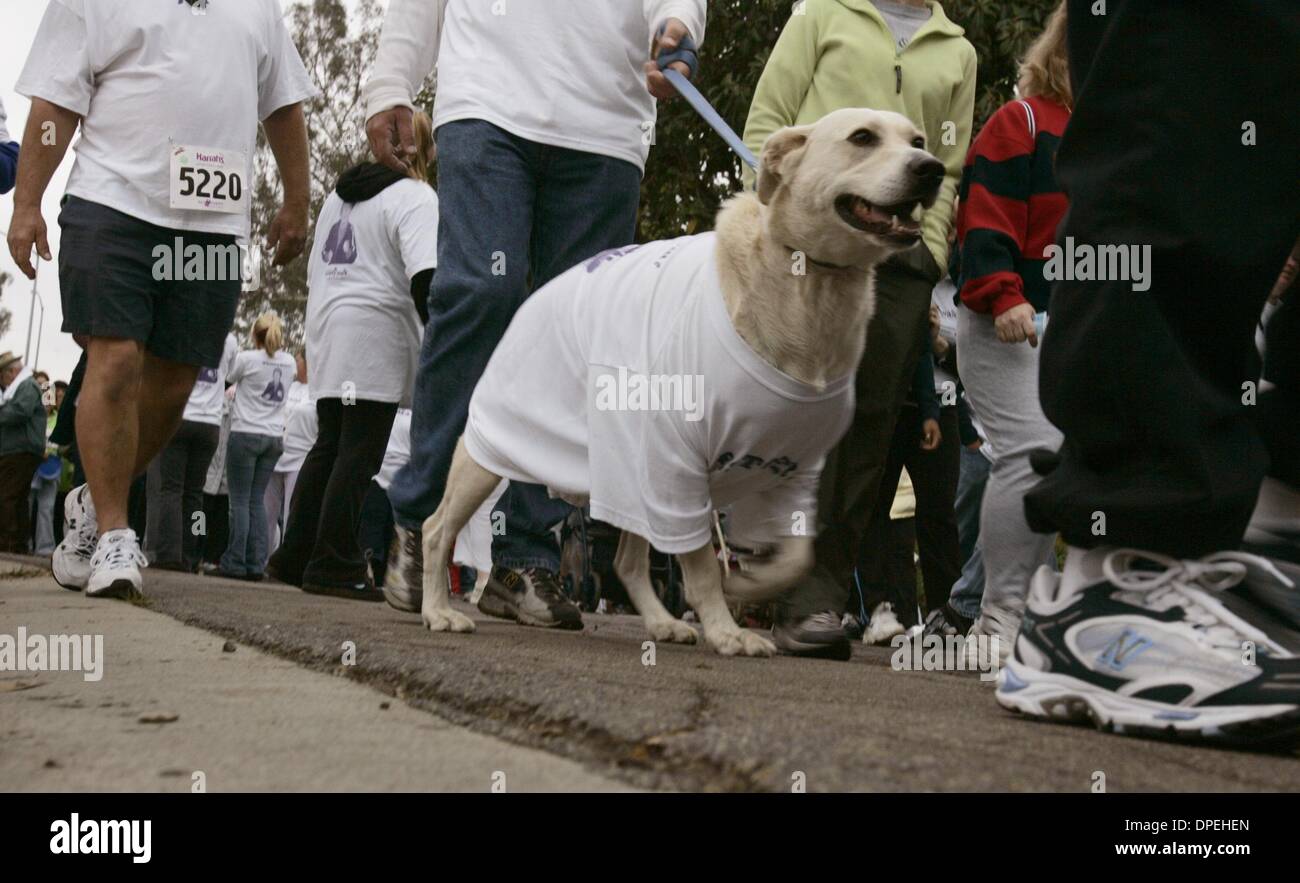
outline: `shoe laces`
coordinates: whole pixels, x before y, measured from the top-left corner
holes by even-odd
[[[96,566],[107,566],[113,569],[126,567],[132,564],[138,567],[148,567],[148,562],[137,543],[123,538],[121,541],[106,543],[102,558]]]
[[[537,598],[548,605],[567,602],[567,599],[563,594],[558,578],[553,571],[543,568],[528,568],[522,572],[527,576]]]
[[[1230,611],[1212,595],[1237,586],[1245,579],[1250,565],[1262,568],[1289,587],[1292,582],[1267,559],[1241,552],[1223,551],[1196,560],[1175,558],[1157,553],[1131,549],[1115,549],[1103,559],[1103,574],[1115,586],[1123,591],[1148,593],[1145,606],[1161,611],[1177,607],[1182,609],[1185,622],[1204,643],[1213,648],[1239,654],[1245,640],[1278,653],[1282,649],[1263,632]],[[1157,565],[1153,567],[1135,568],[1141,562]]]

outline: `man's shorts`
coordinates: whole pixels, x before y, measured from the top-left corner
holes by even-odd
[[[242,285],[240,275],[226,258],[237,239],[231,235],[174,230],[154,225],[108,207],[68,195],[59,217],[61,232],[59,271],[63,317],[62,331],[75,335],[136,340],[158,358],[194,366],[216,368],[220,363],[226,337],[233,325]],[[174,251],[180,237],[182,258],[191,245],[198,245],[214,259],[205,261],[201,280],[176,281]]]

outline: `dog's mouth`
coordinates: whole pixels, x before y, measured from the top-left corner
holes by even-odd
[[[904,245],[911,245],[920,239],[920,224],[913,218],[921,200],[911,200],[886,206],[877,206],[854,194],[843,194],[835,200],[835,208],[842,220],[855,229]]]

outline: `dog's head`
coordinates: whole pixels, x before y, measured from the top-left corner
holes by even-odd
[[[758,198],[765,207],[766,232],[780,245],[802,251],[816,260],[843,265],[872,265],[920,240],[920,213],[935,202],[946,168],[925,149],[924,133],[899,113],[850,108],[832,112],[813,125],[785,128],[768,138],[762,153],[758,178]]]

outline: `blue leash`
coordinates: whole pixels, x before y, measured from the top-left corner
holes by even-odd
[[[758,170],[758,161],[741,139],[693,84],[679,72],[668,66],[676,61],[687,65],[693,76],[698,67],[697,46],[689,34],[681,39],[677,50],[669,53],[660,53],[657,63],[664,75],[694,109],[723,139],[742,160],[754,170]],[[658,33],[661,37],[665,28],[661,25]]]

